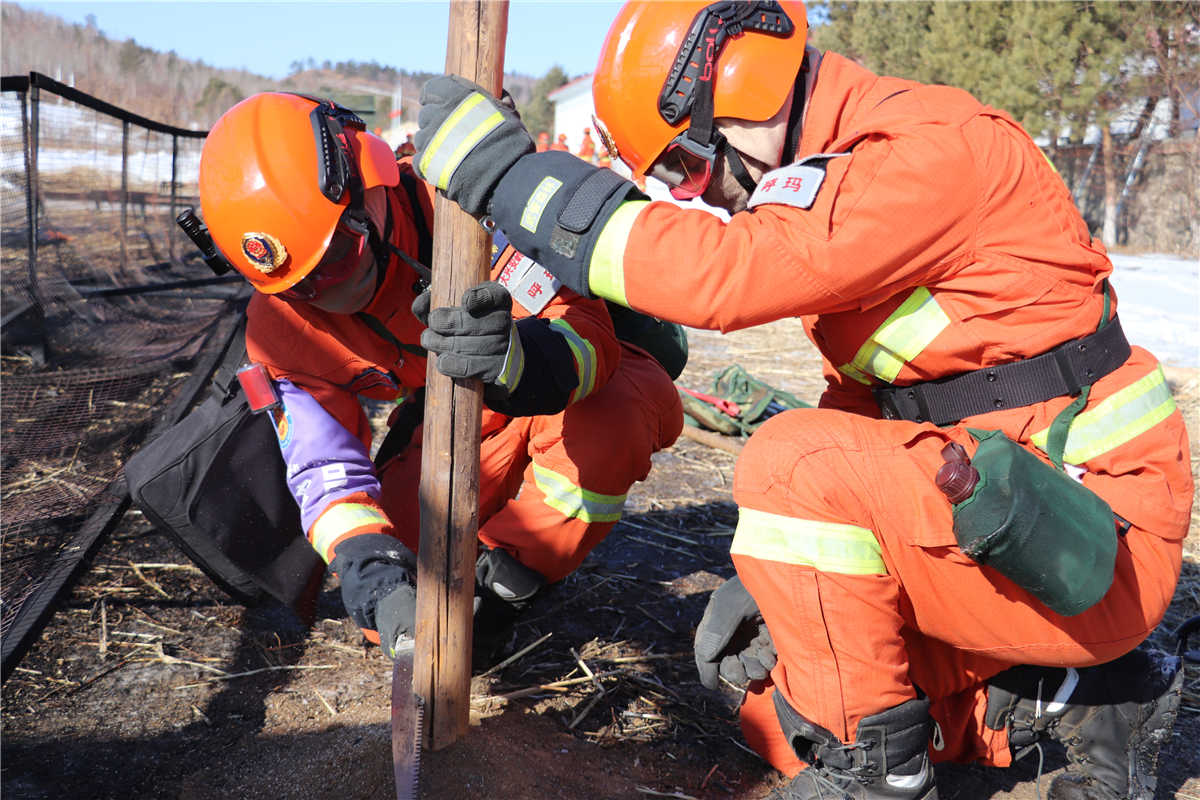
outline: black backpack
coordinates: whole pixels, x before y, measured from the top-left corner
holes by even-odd
[[[254,606],[270,596],[291,607],[301,618],[311,620],[326,567],[303,534],[297,505],[286,484],[285,468],[270,415],[252,412],[235,376],[245,357],[245,316],[212,380],[208,397],[185,417],[134,453],[124,467],[132,499],[156,528],[171,537],[209,577],[238,602]]]

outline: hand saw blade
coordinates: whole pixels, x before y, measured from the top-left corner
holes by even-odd
[[[391,704],[392,749],[395,783],[397,800],[418,800],[420,787],[420,764],[424,730],[424,701],[413,692],[412,681],[413,657],[415,648],[413,639],[406,638],[397,644],[393,670]]]

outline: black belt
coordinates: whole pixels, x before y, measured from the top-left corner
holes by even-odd
[[[1115,316],[1107,325],[1091,335],[1067,342],[1041,355],[1005,364],[980,369],[944,379],[905,386],[887,386],[873,389],[885,418],[947,425],[978,414],[1036,404],[1058,397],[1078,394],[1083,386],[1089,385],[1115,370],[1129,358],[1132,351]]]

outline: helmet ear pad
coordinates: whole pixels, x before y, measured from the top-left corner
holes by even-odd
[[[398,164],[395,153],[385,140],[371,133],[347,127],[344,132],[348,135],[364,190],[378,186],[397,186],[400,180]]]

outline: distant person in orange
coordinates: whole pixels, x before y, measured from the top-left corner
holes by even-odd
[[[585,127],[583,131],[583,139],[579,150],[576,155],[583,160],[594,163],[596,159],[595,152],[595,144],[591,137],[591,127]]]
[[[556,142],[550,146],[549,150],[565,151],[569,151],[568,145],[566,143],[566,134],[558,134]]]
[[[406,141],[397,146],[395,153],[398,159],[407,156],[412,156],[415,152],[415,146],[413,142],[413,134],[409,133],[406,137]]]
[[[544,152],[549,149],[549,135],[547,131],[542,131],[537,135],[536,152]]]

